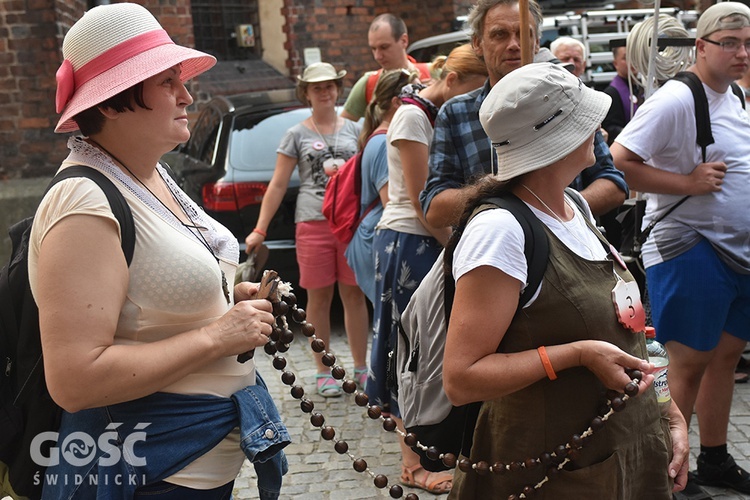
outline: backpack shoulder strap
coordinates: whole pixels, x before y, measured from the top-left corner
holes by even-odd
[[[113,213],[120,225],[121,231],[121,246],[126,259],[127,264],[130,265],[134,254],[135,238],[135,228],[132,213],[127,202],[119,190],[106,175],[95,169],[84,165],[74,165],[64,169],[53,178],[47,188],[47,192],[53,186],[59,182],[66,179],[78,177],[84,177],[93,180],[102,190],[105,194],[107,198]]]
[[[738,84],[732,82],[731,87],[731,88],[733,92],[738,98],[739,99],[743,109],[746,109],[746,103],[745,94],[743,90]]]
[[[523,201],[512,193],[508,192],[501,197],[494,197],[483,200],[508,211],[514,216],[521,226],[524,234],[524,253],[527,261],[528,269],[527,285],[520,297],[518,308],[519,310],[525,306],[533,296],[541,283],[546,269],[549,255],[549,245],[547,237],[540,221]]]
[[[365,92],[366,106],[369,105],[370,101],[372,98],[378,80],[383,70],[382,69],[375,71],[371,72],[366,82]]]
[[[708,103],[704,88],[700,79],[694,73],[687,71],[676,73],[676,75],[672,78],[688,86],[692,93],[694,99],[695,109],[696,133],[696,140],[702,151],[703,162],[706,162],[706,150],[707,146],[714,143],[714,139],[712,135]]]

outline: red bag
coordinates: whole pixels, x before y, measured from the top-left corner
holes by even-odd
[[[330,178],[325,190],[322,211],[327,220],[335,238],[345,244],[349,243],[362,220],[380,202],[379,197],[375,198],[360,217],[361,195],[361,162],[363,150],[360,150],[343,164]],[[386,130],[379,130],[370,135],[369,139],[376,135],[386,133]]]

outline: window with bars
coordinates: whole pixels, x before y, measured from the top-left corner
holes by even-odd
[[[259,58],[261,54],[261,42],[259,34],[258,0],[192,0],[191,5],[196,49],[210,53],[220,60],[242,60]],[[236,30],[239,25],[251,25],[255,46],[243,47],[238,44],[238,37],[243,35]]]

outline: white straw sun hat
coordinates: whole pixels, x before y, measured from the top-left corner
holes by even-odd
[[[550,63],[527,64],[503,77],[491,90],[480,108],[479,117],[482,125],[497,153],[498,161],[498,178],[504,181],[549,165],[563,158],[577,148],[599,128],[610,107],[611,99],[607,94],[588,88],[579,79],[560,66]]]
[[[331,64],[323,62],[311,64],[305,68],[302,75],[297,77],[299,81],[306,83],[314,83],[326,81],[338,80],[342,78],[347,74],[346,70],[342,70],[337,72]]]
[[[62,50],[64,60],[57,73],[56,111],[62,115],[54,132],[72,132],[79,128],[72,118],[77,114],[100,103],[133,86],[177,64],[181,64],[181,81],[186,81],[211,68],[217,62],[214,57],[196,50],[176,45],[150,12],[140,5],[132,3],[120,3],[94,7],[73,25],[64,38]]]

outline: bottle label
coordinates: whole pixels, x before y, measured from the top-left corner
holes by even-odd
[[[653,383],[657,398],[659,404],[667,403],[671,401],[671,397],[667,379],[668,367],[664,367],[662,368],[658,368],[654,373],[654,381]]]

